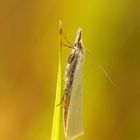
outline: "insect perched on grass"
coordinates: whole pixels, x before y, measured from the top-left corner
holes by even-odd
[[[76,37],[74,45],[73,45],[67,40],[63,30],[64,29],[60,28],[60,36],[64,38],[64,41],[68,44],[63,43],[62,40],[61,40],[62,44],[70,48],[72,48],[72,52],[70,54],[68,58],[66,67],[65,71],[64,86],[64,91],[62,101],[59,105],[62,103],[63,111],[63,121],[64,125],[65,137],[69,140],[71,140],[83,135],[84,131],[83,130],[83,116],[82,112],[83,96],[83,74],[84,76],[83,70],[84,58],[85,52],[89,55],[90,55],[84,47],[82,43],[82,30],[80,27],[77,31]],[[114,86],[114,82],[113,82],[108,74],[100,64],[96,62],[96,63],[100,68],[106,76],[111,82]]]
[[[64,128],[66,138],[69,139],[73,139],[83,134],[83,130],[82,115],[83,117],[82,110],[82,106],[83,88],[83,68],[84,56],[85,52],[83,48],[82,39],[82,31],[80,27],[77,32],[77,33],[74,45],[71,45],[67,40],[62,29],[60,30],[60,34],[63,35],[65,40],[68,44],[69,45],[63,44],[73,49],[69,56],[67,61],[67,65],[65,71],[64,86],[64,90],[62,102],[63,110]]]

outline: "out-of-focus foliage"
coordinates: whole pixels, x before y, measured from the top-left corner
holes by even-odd
[[[84,125],[85,135],[79,138],[79,140],[95,139],[98,140],[140,140],[140,62],[140,13],[140,2],[137,0],[87,0],[76,0],[66,1],[62,0],[58,1],[52,0],[11,0],[0,1],[0,140],[49,140],[51,136],[56,86],[59,47],[58,46],[58,23],[61,18],[65,33],[70,42],[74,42],[76,30],[80,26],[83,30],[83,41],[84,45],[96,58],[111,76],[117,87],[113,87],[96,64],[92,67],[87,58],[85,62],[85,69],[84,111]],[[66,60],[70,49],[64,47],[62,56],[63,62],[62,68],[64,69]],[[63,140],[64,135],[62,128],[61,136]]]

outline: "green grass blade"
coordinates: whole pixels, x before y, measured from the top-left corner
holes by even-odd
[[[61,105],[59,105],[62,99],[62,77],[61,62],[61,51],[62,47],[61,36],[60,34],[59,43],[59,60],[58,71],[57,80],[56,95],[55,104],[54,111],[53,122],[52,131],[52,135],[51,140],[60,140],[60,132],[61,112],[62,108],[61,110]],[[61,30],[61,22],[60,24],[60,32]]]

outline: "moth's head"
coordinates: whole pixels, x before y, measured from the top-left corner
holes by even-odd
[[[77,49],[82,49],[83,48],[82,41],[82,29],[80,27],[77,31],[76,40],[75,38],[74,48]]]

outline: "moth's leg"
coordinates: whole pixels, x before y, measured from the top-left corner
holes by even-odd
[[[64,100],[64,97],[68,95],[68,92],[65,92],[63,95],[63,96],[59,104],[55,105],[57,106],[61,105]]]
[[[61,105],[63,103],[64,99],[64,98],[68,96],[69,92],[64,92],[63,96],[59,104],[55,105],[57,106]]]
[[[71,45],[63,44],[65,46],[69,48],[73,48],[72,47]]]
[[[61,105],[64,99],[64,93],[63,96],[59,104],[55,105],[57,106]]]
[[[60,31],[61,41],[63,45],[69,48],[74,48],[74,46],[70,43],[66,37],[64,32],[62,28],[63,27],[60,27]],[[62,42],[64,42],[68,43],[66,44]],[[62,40],[63,39],[65,40]]]
[[[70,45],[72,49],[74,47],[67,39],[63,30],[62,29],[62,34],[64,39],[69,45],[69,47]]]

